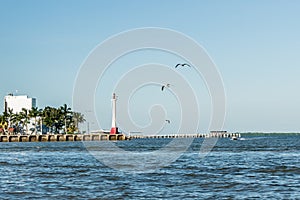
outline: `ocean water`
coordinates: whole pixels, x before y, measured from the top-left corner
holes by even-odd
[[[210,153],[204,158],[199,157],[199,150],[203,141],[202,138],[195,139],[190,147],[175,161],[166,166],[149,173],[130,173],[107,166],[92,155],[90,151],[86,149],[86,145],[80,142],[64,142],[10,143],[0,143],[0,187],[1,191],[0,199],[300,199],[300,135],[271,134],[256,136],[246,135],[240,140],[234,141],[227,138],[219,139]],[[113,143],[123,149],[139,152],[144,152],[156,150],[169,143],[172,139],[137,139],[128,141],[118,141]],[[114,154],[107,151],[107,156],[114,160]],[[132,160],[128,160],[129,165]]]

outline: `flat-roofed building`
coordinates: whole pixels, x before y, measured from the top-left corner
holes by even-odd
[[[30,98],[26,95],[19,95],[15,96],[12,94],[10,94],[4,97],[4,111],[7,112],[8,112],[8,109],[12,109],[13,114],[14,113],[18,113],[22,111],[22,108],[24,108],[31,111],[32,107],[36,107],[36,99],[34,98]]]

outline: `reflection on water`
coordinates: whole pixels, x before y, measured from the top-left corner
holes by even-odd
[[[201,160],[198,153],[203,139],[195,139],[191,147],[179,159],[167,166],[150,173],[127,173],[105,166],[89,153],[81,142],[25,143],[0,143],[0,157],[1,177],[0,181],[1,199],[101,199],[126,199],[159,198],[182,199],[224,198],[235,199],[264,198],[285,199],[296,198],[300,196],[300,136],[271,135],[264,137],[254,137],[248,136],[241,140],[233,141],[229,139],[219,139],[217,144],[209,155]],[[165,139],[142,139],[127,141],[119,141],[115,144],[127,151],[150,152],[166,145],[171,140]],[[118,167],[130,167],[129,162],[128,166],[124,163]],[[107,149],[107,155],[111,155]]]

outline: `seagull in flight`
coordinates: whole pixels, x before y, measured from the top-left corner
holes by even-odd
[[[161,88],[162,92],[163,91],[165,87],[170,87],[170,84],[165,84],[167,85],[163,85]]]
[[[184,66],[182,67],[186,66],[191,67],[189,64],[185,63],[179,63],[174,67],[177,68],[179,66]]]
[[[164,120],[168,123],[170,123],[170,120],[166,119],[168,120]]]

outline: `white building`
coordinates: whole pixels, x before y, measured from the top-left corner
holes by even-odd
[[[10,94],[4,97],[4,111],[7,112],[8,112],[8,109],[12,109],[13,113],[18,113],[22,111],[22,108],[24,108],[31,111],[32,107],[36,107],[36,99],[34,98],[29,98],[29,97],[25,95],[21,95],[15,96],[12,94]]]

